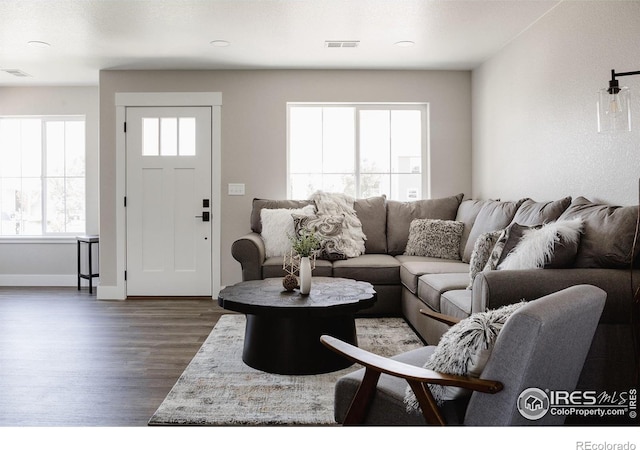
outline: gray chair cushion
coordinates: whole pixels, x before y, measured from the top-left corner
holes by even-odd
[[[373,284],[400,284],[400,262],[392,256],[383,254],[366,254],[358,257],[333,262],[333,276],[352,279],[369,282]]]

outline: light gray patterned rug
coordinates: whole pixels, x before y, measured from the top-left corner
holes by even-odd
[[[209,336],[150,420],[148,425],[335,425],[333,417],[333,399],[335,382],[342,375],[357,369],[356,365],[349,368],[327,374],[298,376],[270,374],[256,370],[243,363],[242,355],[245,321],[244,315],[226,314],[221,317]],[[385,356],[389,356],[422,346],[422,342],[401,318],[367,318],[355,320],[360,347]]]

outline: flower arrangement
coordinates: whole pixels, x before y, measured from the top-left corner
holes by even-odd
[[[292,246],[292,250],[301,257],[308,257],[313,255],[320,247],[320,241],[314,232],[309,230],[303,229],[299,235],[293,236],[288,236],[291,242]]]

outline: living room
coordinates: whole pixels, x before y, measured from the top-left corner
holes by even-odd
[[[535,20],[525,24],[495,52],[463,69],[437,70],[399,67],[361,68],[353,63],[353,56],[344,57],[343,67],[279,68],[210,70],[185,63],[181,69],[132,70],[110,66],[101,68],[97,84],[87,86],[15,85],[0,79],[0,111],[1,115],[62,114],[86,114],[87,138],[87,233],[100,235],[100,284],[97,298],[108,299],[121,292],[118,224],[117,133],[115,94],[121,92],[222,92],[220,159],[220,205],[219,275],[220,287],[241,281],[240,265],[231,257],[231,244],[248,229],[252,198],[287,198],[287,102],[424,102],[429,104],[429,152],[428,197],[437,198],[464,193],[466,198],[516,200],[525,196],[544,202],[568,196],[581,196],[615,205],[633,205],[638,203],[638,153],[640,104],[632,102],[633,131],[614,135],[597,133],[595,93],[607,85],[612,68],[619,72],[637,70],[640,4],[634,1],[553,1],[549,2],[522,2],[524,7],[541,9]],[[74,286],[75,278],[75,241],[53,245],[38,243],[0,243],[0,266],[5,286],[21,278],[32,284],[52,283],[50,275],[56,275],[58,284]],[[225,195],[228,184],[241,183],[246,186],[243,196]],[[640,77],[626,77],[620,82],[636,92],[640,87]]]

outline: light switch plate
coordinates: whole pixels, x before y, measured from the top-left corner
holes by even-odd
[[[243,183],[229,183],[228,186],[228,195],[235,195],[240,196],[245,195],[245,184]]]

